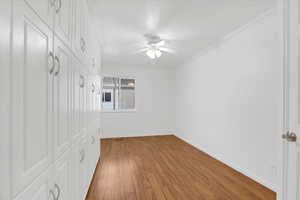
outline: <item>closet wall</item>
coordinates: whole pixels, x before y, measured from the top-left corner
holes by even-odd
[[[50,199],[61,200],[84,200],[98,160],[100,151],[99,136],[100,129],[101,91],[101,80],[99,74],[101,69],[100,48],[95,31],[92,26],[86,1],[82,0],[13,0],[12,4],[11,55],[10,76],[6,73],[1,73],[1,77],[10,77],[9,84],[10,94],[6,94],[10,99],[10,126],[8,142],[5,151],[9,156],[9,172],[11,176],[4,179],[6,185],[10,185],[11,189],[4,186],[3,199],[29,200],[46,200]],[[3,4],[10,5],[8,1]],[[7,149],[10,144],[11,148]]]

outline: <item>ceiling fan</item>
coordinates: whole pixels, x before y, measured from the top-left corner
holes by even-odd
[[[170,49],[165,47],[166,43],[167,43],[166,40],[161,39],[159,36],[151,34],[147,34],[145,35],[144,35],[146,39],[147,43],[145,48],[142,49],[138,52],[145,52],[147,56],[151,59],[153,59],[158,58],[162,56],[163,52],[172,53],[174,53],[174,51]]]

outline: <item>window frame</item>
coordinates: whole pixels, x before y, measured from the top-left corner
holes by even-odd
[[[101,77],[101,91],[102,89],[101,96],[101,112],[104,113],[133,113],[137,112],[136,106],[137,104],[137,97],[136,99],[137,89],[136,91],[137,80],[135,76],[118,75],[108,74],[102,74]],[[119,89],[120,91],[121,83],[120,85],[121,79],[133,79],[135,81],[134,92],[134,102],[135,100],[134,108],[132,109],[122,109],[116,108],[118,109],[112,110],[104,109],[103,106],[103,100],[102,102],[103,96],[102,98],[103,92],[104,87],[103,89],[104,83],[103,85],[103,80],[105,77],[118,78],[119,80]],[[118,96],[118,100],[119,102],[119,98]]]

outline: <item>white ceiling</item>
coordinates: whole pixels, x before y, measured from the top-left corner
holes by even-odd
[[[103,57],[103,65],[109,65],[144,66],[173,67],[182,64],[195,54],[221,38],[275,5],[275,0],[89,0],[90,9],[94,18],[94,22],[97,28],[102,45]],[[167,41],[166,46],[174,50],[174,54],[164,53],[159,59],[151,60],[143,53],[137,53],[146,43],[144,34],[156,34]]]

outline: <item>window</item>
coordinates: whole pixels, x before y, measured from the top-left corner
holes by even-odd
[[[126,111],[135,110],[135,87],[136,83],[135,79],[131,78],[111,77],[103,77],[102,82],[103,80],[102,99],[102,105],[103,111]]]

